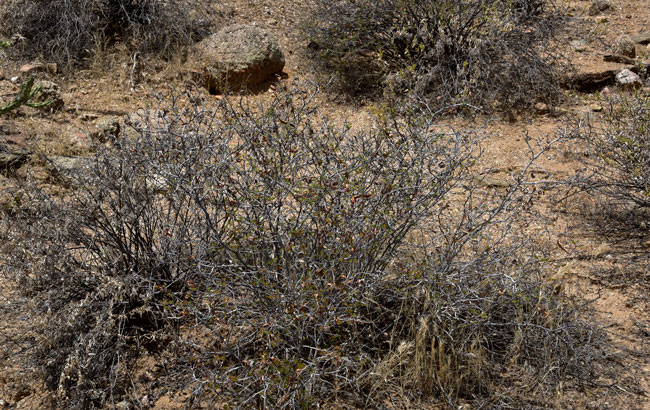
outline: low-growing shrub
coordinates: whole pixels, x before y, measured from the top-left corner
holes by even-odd
[[[581,159],[588,166],[576,179],[577,186],[590,192],[597,192],[603,194],[619,209],[642,208],[650,208],[650,95],[637,94],[633,96],[616,97],[611,98],[604,114],[603,125],[586,124],[579,129],[576,136],[587,150]]]
[[[562,64],[552,40],[560,19],[552,2],[545,0],[367,0],[355,1],[345,0],[336,2],[320,1],[304,26],[320,68],[335,75],[339,88],[354,95],[383,93],[388,95],[412,93],[443,105],[459,101],[480,105],[489,110],[496,108],[523,109],[540,101],[551,105],[559,99],[558,77]]]
[[[126,45],[130,51],[157,55],[167,58],[179,53],[207,34],[215,15],[206,8],[199,9],[199,3],[192,1],[131,0],[9,0],[0,15],[0,32],[8,36],[19,35],[23,40],[16,43],[9,51],[23,58],[42,58],[67,66],[81,63],[99,49],[120,42]],[[202,11],[193,14],[193,9]]]
[[[472,174],[472,165],[481,156],[480,132],[444,130],[435,125],[435,115],[386,115],[367,127],[335,126],[312,105],[313,93],[296,88],[280,91],[268,105],[252,106],[225,98],[212,107],[193,94],[159,110],[155,127],[148,121],[131,123],[136,135],[115,141],[113,149],[98,149],[94,163],[63,199],[29,188],[13,195],[2,233],[21,252],[8,252],[3,270],[30,292],[45,318],[34,331],[40,338],[33,357],[50,389],[57,392],[60,407],[101,408],[124,400],[140,406],[142,381],[137,368],[143,355],[157,362],[145,390],[152,401],[171,388],[189,392],[188,406],[247,408],[306,408],[338,404],[373,409],[401,395],[406,403],[433,397],[450,405],[468,401],[478,405],[516,403],[519,394],[554,391],[554,381],[568,373],[589,379],[592,331],[576,319],[570,306],[539,280],[538,260],[515,235],[519,212],[528,202],[521,175],[513,177],[510,188],[495,190],[484,187]],[[513,383],[504,374],[530,378],[531,382]]]

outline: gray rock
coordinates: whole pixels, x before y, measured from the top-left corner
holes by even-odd
[[[164,128],[169,121],[168,115],[165,111],[159,110],[145,110],[141,109],[128,115],[125,120],[126,124],[137,129],[151,130],[154,129]]]
[[[123,125],[119,131],[120,135],[130,138],[137,138],[140,132],[153,131],[167,128],[171,120],[167,112],[160,110],[155,110],[141,109],[131,113],[124,118]],[[110,140],[110,136],[106,139]]]
[[[285,64],[285,59],[277,40],[271,33],[257,26],[243,25],[236,24],[227,27],[200,42],[196,47],[198,63],[205,77],[205,83],[211,93],[222,92],[228,90],[237,90],[255,85],[270,79],[276,74],[281,72]]]
[[[587,50],[588,49],[588,45],[586,41],[584,40],[574,40],[570,42],[570,45],[578,52],[583,52]]]
[[[642,87],[643,83],[639,75],[633,72],[628,69],[622,69],[616,76],[616,81],[618,85],[626,89],[634,89]]]
[[[81,157],[53,156],[48,158],[47,169],[56,177],[60,179],[67,184],[73,184],[79,181],[83,175],[88,173],[91,169],[93,162],[93,158]]]
[[[628,36],[623,36],[618,39],[614,45],[613,49],[615,54],[627,57],[632,58],[632,59],[636,57],[636,49],[635,42]]]
[[[590,4],[589,13],[591,16],[599,14],[604,11],[608,10],[612,8],[611,2],[608,0],[593,0],[591,6]]]

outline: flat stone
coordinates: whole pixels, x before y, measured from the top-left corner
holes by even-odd
[[[612,62],[624,64],[635,64],[636,60],[634,58],[626,57],[628,56],[613,54],[615,55],[604,55],[603,60],[607,62]]]
[[[48,160],[47,168],[54,176],[59,178],[67,184],[73,184],[80,180],[83,175],[88,173],[91,169],[93,162],[93,158],[81,157],[57,156],[50,156]]]
[[[511,182],[491,177],[475,177],[474,180],[480,184],[486,187],[495,188],[508,188],[512,185]]]
[[[35,63],[26,64],[20,67],[20,72],[23,74],[32,74],[38,72],[46,72],[52,74],[57,74],[57,65],[54,63],[47,63],[33,62]]]
[[[641,33],[634,35],[630,35],[631,40],[635,42],[635,43],[644,44],[650,44],[650,32],[643,32],[645,33]]]
[[[597,91],[607,86],[615,83],[615,79],[617,72],[616,70],[604,70],[604,71],[580,73],[573,76],[569,81],[569,85],[570,87],[582,92],[592,92]]]
[[[141,109],[126,116],[124,123],[125,126],[123,131],[128,136],[135,136],[140,132],[162,129],[166,129],[171,121],[168,114],[166,112],[159,110],[145,110]]]

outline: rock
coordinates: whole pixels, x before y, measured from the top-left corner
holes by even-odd
[[[128,401],[122,401],[115,404],[115,409],[118,410],[130,410],[131,407]]]
[[[35,87],[40,87],[40,91],[35,97],[34,102],[50,102],[52,103],[43,108],[52,111],[58,110],[64,105],[64,101],[59,90],[58,85],[50,81],[44,80],[36,82]]]
[[[20,167],[29,157],[30,151],[17,145],[11,144],[0,143],[0,170],[14,169]]]
[[[10,406],[10,405],[7,401],[0,399],[0,408],[5,408]]]
[[[608,10],[612,8],[611,2],[608,0],[593,0],[591,6],[590,4],[589,13],[591,16],[599,14],[604,11]]]
[[[639,75],[633,72],[628,69],[622,69],[616,76],[616,81],[618,85],[626,89],[636,89],[642,87],[643,83]]]
[[[160,110],[139,110],[126,116],[124,123],[125,123],[124,132],[127,136],[136,137],[138,132],[160,129],[166,129],[170,121],[169,115],[167,112]]]
[[[14,84],[15,84],[19,81],[20,77],[18,76],[14,76],[10,78],[10,82]]]
[[[578,52],[583,52],[587,50],[588,49],[588,45],[586,41],[582,40],[574,40],[570,42],[570,45]]]
[[[542,115],[547,114],[549,113],[549,109],[546,103],[539,102],[535,104],[535,109],[536,113]]]
[[[491,177],[487,176],[483,176],[479,177],[474,177],[474,181],[486,187],[495,188],[508,188],[512,185],[509,181]]]
[[[614,45],[613,49],[615,54],[627,57],[632,58],[632,59],[636,57],[636,49],[635,42],[628,36],[623,36],[618,39]]]
[[[196,48],[198,61],[204,75],[204,82],[212,94],[229,90],[237,90],[255,85],[270,79],[276,74],[281,72],[285,64],[285,59],[278,42],[272,34],[260,27],[236,24],[227,27],[200,42]]]
[[[604,61],[608,62],[612,62],[624,64],[635,64],[636,60],[632,58],[624,56],[625,55],[618,55],[614,54],[616,55],[606,55],[603,57]]]
[[[567,84],[572,88],[582,92],[593,92],[602,89],[602,88],[615,83],[615,79],[617,72],[616,70],[604,70],[606,71],[593,72],[579,73],[570,78]]]
[[[602,105],[597,103],[596,103],[589,105],[589,109],[594,112],[601,112],[603,109]]]
[[[59,178],[68,184],[72,184],[75,182],[80,180],[82,175],[89,172],[93,164],[93,158],[81,157],[53,156],[48,158],[47,168],[55,177]]]
[[[634,35],[630,36],[631,40],[635,42],[635,43],[644,44],[650,44],[650,32],[644,32],[646,33],[641,33]]]
[[[48,63],[46,64],[38,62],[34,62],[36,63],[26,64],[20,67],[20,72],[23,74],[32,74],[38,72],[46,72],[52,74],[56,74],[57,70],[57,65],[54,63]]]
[[[96,125],[95,131],[90,134],[91,138],[99,142],[104,143],[108,141],[114,141],[119,137],[121,128],[118,120],[114,118],[103,120]]]

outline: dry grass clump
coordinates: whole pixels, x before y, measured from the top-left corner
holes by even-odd
[[[471,173],[471,165],[480,157],[482,134],[472,131],[441,131],[432,115],[387,115],[372,128],[359,131],[333,126],[313,105],[314,94],[299,87],[280,91],[270,104],[254,107],[225,98],[212,107],[193,94],[164,107],[155,127],[132,124],[138,137],[119,139],[115,149],[99,149],[90,171],[79,174],[77,188],[62,200],[29,186],[4,216],[10,231],[4,232],[22,252],[9,253],[4,270],[31,294],[47,320],[35,330],[42,341],[31,357],[63,407],[100,408],[122,401],[140,406],[142,378],[137,377],[136,358],[149,355],[160,363],[146,392],[153,402],[171,386],[191,392],[189,405],[273,408],[307,408],[340,403],[377,409],[397,390],[405,400],[418,401],[433,397],[450,405],[517,402],[523,393],[554,391],[548,384],[572,374],[589,379],[593,330],[575,318],[570,304],[537,279],[538,259],[511,235],[529,196],[520,176],[512,179],[512,187],[496,193],[480,186]],[[523,371],[531,382],[507,392],[508,372]]]
[[[489,110],[496,108],[513,109],[524,109],[538,102],[553,104],[561,97],[558,85],[558,75],[563,65],[551,41],[561,20],[553,3],[545,0],[460,0],[372,0],[346,1],[318,2],[305,25],[319,68],[334,75],[339,89],[354,95],[376,95],[382,93],[386,96],[413,94],[444,106],[460,101],[477,105]]]
[[[0,33],[9,36],[18,36],[23,39],[15,44],[9,51],[22,58],[41,58],[67,66],[82,63],[98,51],[119,42],[125,45],[132,52],[157,55],[166,58],[184,53],[196,41],[209,33],[210,25],[216,22],[214,14],[194,1],[128,0],[9,0],[0,15]]]

